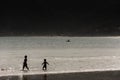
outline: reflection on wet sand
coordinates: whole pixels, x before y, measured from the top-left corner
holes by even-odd
[[[43,76],[43,80],[47,80],[47,75],[45,73]]]
[[[41,75],[32,76],[34,75],[28,76],[23,76],[22,80],[35,80],[33,79],[38,80],[47,80],[47,74],[42,74],[44,75],[39,76]]]

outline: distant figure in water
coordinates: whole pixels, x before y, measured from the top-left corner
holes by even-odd
[[[68,42],[70,42],[70,40],[65,41]]]
[[[47,70],[47,65],[49,65],[49,64],[46,60],[45,58],[43,64],[42,62],[43,68],[41,69],[46,70]]]
[[[27,55],[24,56],[23,68],[22,70],[24,71],[25,66],[26,67],[28,71],[29,69],[29,68],[27,64]]]

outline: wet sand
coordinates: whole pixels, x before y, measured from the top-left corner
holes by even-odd
[[[65,73],[51,74],[45,74],[37,75],[39,74],[35,75],[30,75],[16,76],[4,76],[0,77],[0,80],[120,80],[120,71],[97,71],[93,72],[83,72],[69,73]]]

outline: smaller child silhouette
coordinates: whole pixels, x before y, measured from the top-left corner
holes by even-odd
[[[46,60],[45,58],[44,61],[42,64],[43,65],[42,70],[47,70],[47,63],[49,66],[49,64]]]

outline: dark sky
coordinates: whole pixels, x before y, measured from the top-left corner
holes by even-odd
[[[82,0],[84,1],[78,0],[48,0],[28,0],[30,1],[20,0],[22,1],[11,2],[13,1],[6,2],[5,0],[2,4],[1,2],[0,11],[0,25],[1,29],[0,30],[0,34],[1,36],[5,36],[12,35],[12,36],[17,35],[63,35],[82,36],[101,36],[110,35],[108,36],[116,35],[120,35],[120,1],[118,0]]]

